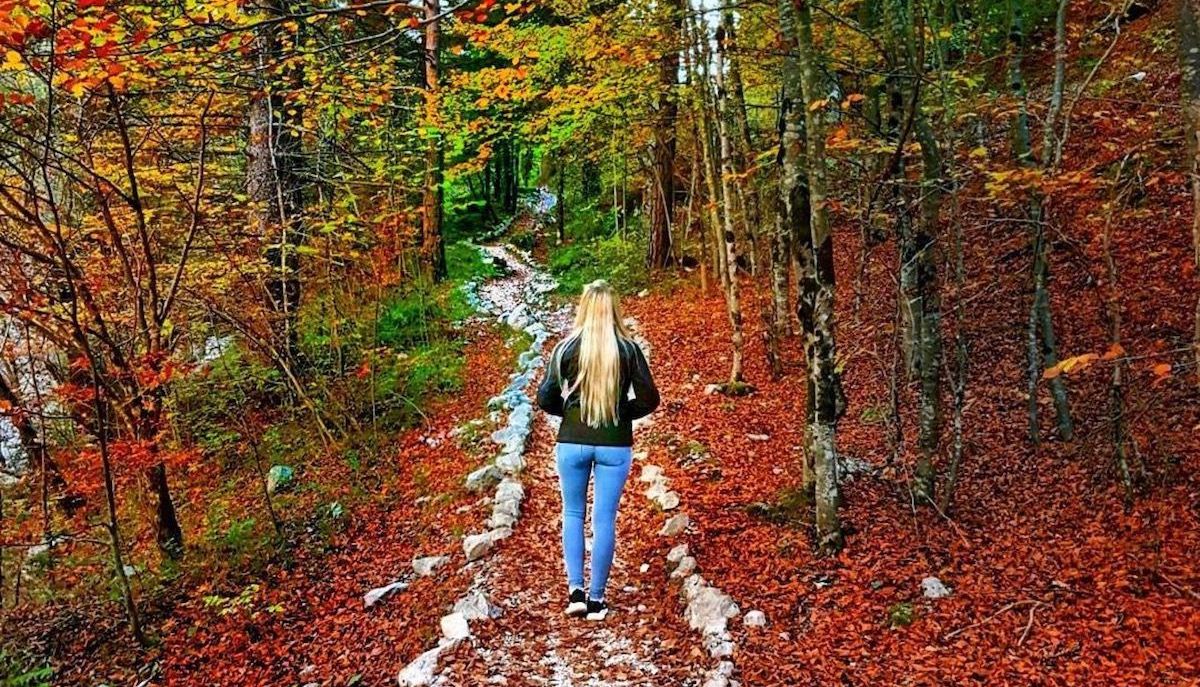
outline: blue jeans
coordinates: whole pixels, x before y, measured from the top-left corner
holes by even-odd
[[[562,537],[564,558],[569,587],[584,588],[584,524],[589,482],[593,474],[595,478],[592,518],[593,545],[592,549],[590,598],[597,600],[603,599],[615,548],[615,528],[618,505],[631,467],[632,451],[630,447],[605,446],[559,443],[556,448],[557,464],[563,501]]]

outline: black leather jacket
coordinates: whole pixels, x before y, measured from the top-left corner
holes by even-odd
[[[556,346],[548,362],[545,376],[538,390],[538,406],[550,414],[563,417],[557,439],[559,443],[569,443],[604,446],[632,446],[632,422],[649,414],[657,408],[660,398],[643,352],[635,342],[618,337],[621,360],[618,417],[617,424],[593,428],[581,420],[579,394],[573,393],[565,400],[562,395],[562,381],[575,379],[578,372],[578,339],[572,336]],[[628,397],[632,388],[633,398]]]

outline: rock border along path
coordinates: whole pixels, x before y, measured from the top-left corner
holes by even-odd
[[[621,620],[583,627],[564,625],[551,594],[537,585],[518,585],[499,606],[492,604],[490,590],[507,582],[488,560],[498,544],[512,536],[527,494],[521,476],[526,467],[526,448],[535,424],[531,384],[538,369],[544,366],[544,346],[553,333],[565,333],[571,320],[569,307],[552,308],[546,295],[556,287],[555,281],[539,269],[529,254],[509,246],[488,246],[481,249],[508,269],[506,275],[467,288],[473,307],[532,337],[504,391],[487,402],[491,421],[498,422],[507,411],[506,422],[490,436],[500,448],[495,460],[467,475],[467,489],[483,492],[493,486],[492,511],[483,530],[463,537],[464,566],[475,571],[472,586],[441,621],[439,642],[405,667],[398,676],[400,687],[455,686],[455,670],[466,670],[459,646],[470,639],[468,663],[481,663],[489,669],[488,684],[509,685],[505,672],[515,668],[520,683],[572,687],[632,687],[636,685],[693,685],[699,687],[733,687],[735,668],[732,658],[735,647],[726,623],[740,612],[736,603],[697,573],[698,564],[685,543],[676,545],[665,557],[671,589],[676,583],[685,607],[682,619],[698,634],[712,664],[686,667],[686,676],[668,678],[669,669],[656,663],[663,651],[654,637],[647,637],[646,618]],[[645,495],[666,518],[657,535],[678,538],[691,524],[661,467],[647,463],[648,451],[640,450],[633,457],[642,466],[639,479],[647,485]],[[502,635],[476,639],[471,625],[498,619],[506,612],[501,606],[533,613],[541,622],[535,632],[505,630]],[[557,520],[547,503],[554,496],[541,496],[535,533],[526,533],[526,546],[556,548]],[[535,488],[554,493],[555,470],[552,459],[536,464]],[[528,567],[514,551],[506,553],[503,567]],[[403,589],[408,580],[402,579],[367,595]],[[634,425],[640,432],[653,421],[648,418]],[[680,646],[676,651],[688,662],[690,650]],[[651,353],[649,342],[637,337],[648,357]],[[627,585],[622,591],[626,597],[640,588]],[[639,570],[644,577],[651,566],[644,562]],[[602,671],[617,676],[604,679],[597,676]],[[546,437],[557,423],[547,423]],[[541,550],[542,562],[553,557]],[[641,603],[634,614],[648,610]],[[613,568],[625,566],[619,559]]]
[[[511,374],[505,390],[487,403],[491,419],[497,420],[507,411],[506,423],[490,436],[501,449],[494,461],[470,473],[465,480],[470,491],[483,491],[495,484],[492,514],[485,523],[486,531],[464,536],[462,544],[466,565],[478,567],[472,586],[440,623],[441,637],[436,646],[423,653],[401,670],[397,678],[400,687],[415,687],[438,684],[437,668],[441,655],[471,636],[470,622],[493,620],[503,612],[489,600],[482,561],[503,540],[509,537],[520,516],[525,491],[519,477],[525,468],[525,447],[533,425],[533,400],[527,390],[537,369],[544,365],[543,350],[552,330],[565,329],[565,309],[551,309],[546,295],[558,285],[546,274],[532,267],[533,259],[511,247],[487,246],[480,249],[495,262],[499,262],[505,272],[504,276],[465,286],[468,301],[479,312],[496,317],[507,326],[525,333],[532,339],[528,348],[519,354],[516,371]],[[367,593],[367,597],[386,595],[393,589],[403,589],[407,584],[403,580]]]
[[[684,616],[691,628],[701,634],[704,647],[717,662],[703,677],[703,687],[736,687],[740,684],[732,678],[736,670],[733,660],[735,645],[727,626],[728,621],[740,614],[740,609],[731,597],[707,582],[698,571],[698,560],[690,554],[687,543],[681,543],[672,548],[665,556],[671,580],[682,580],[681,595],[685,604]],[[658,535],[668,537],[683,534],[692,521],[685,512],[670,513],[680,507],[680,499],[677,493],[669,489],[669,481],[661,467],[645,461],[649,452],[642,450],[640,454],[642,466],[638,480],[648,485],[643,495],[668,515]],[[635,337],[649,361],[653,353],[651,343],[637,333],[637,322],[631,319],[626,321]]]

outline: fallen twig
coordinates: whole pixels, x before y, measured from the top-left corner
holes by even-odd
[[[1182,586],[1173,581],[1173,580],[1160,570],[1156,572],[1165,582],[1173,588],[1181,593],[1188,595],[1200,601],[1200,592]]]
[[[985,625],[1006,612],[1015,608],[1027,605],[1040,605],[1044,602],[1034,599],[1027,599],[1009,603],[1002,607],[992,614],[983,620],[950,632],[943,639],[950,639],[969,630]]]
[[[1031,630],[1033,625],[1035,612],[1042,602],[1038,601],[1030,606],[1028,620],[1022,632],[1018,641],[1018,646],[1023,645]]]

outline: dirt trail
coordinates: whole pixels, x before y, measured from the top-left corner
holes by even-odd
[[[560,545],[560,498],[553,454],[555,426],[552,419],[537,412],[524,453],[526,465],[519,477],[525,492],[520,519],[492,554],[476,563],[476,586],[500,612],[493,618],[470,623],[471,637],[446,645],[431,684],[444,686],[485,684],[572,687],[727,684],[709,681],[716,662],[701,645],[701,639],[683,619],[679,580],[670,580],[666,552],[686,539],[686,532],[672,537],[660,535],[666,515],[642,493],[646,486],[638,480],[646,454],[635,450],[635,463],[621,504],[617,550],[607,596],[612,610],[607,620],[597,624],[564,616],[565,584]],[[507,247],[491,246],[485,250],[508,268],[507,276],[484,283],[478,290],[482,307],[519,329],[542,324],[556,339],[569,325],[569,308],[551,306],[543,296],[554,285],[530,257]],[[524,393],[532,394],[536,379],[530,379]]]

